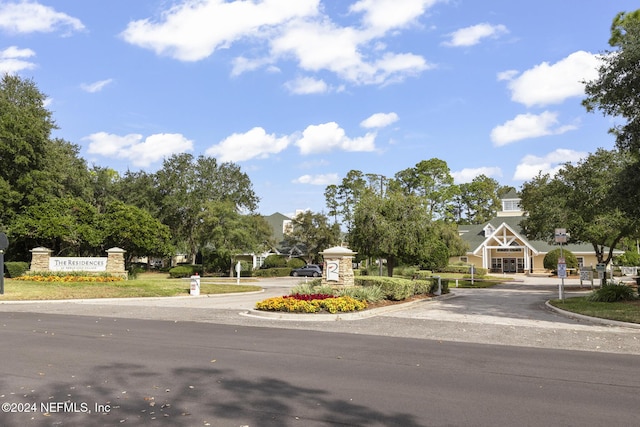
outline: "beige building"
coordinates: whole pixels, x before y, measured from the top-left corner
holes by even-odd
[[[481,225],[460,225],[458,229],[460,236],[469,246],[469,250],[464,256],[452,257],[449,263],[464,262],[473,265],[478,268],[484,268],[491,273],[541,273],[546,272],[543,261],[546,254],[551,251],[560,248],[559,244],[550,244],[544,241],[528,240],[522,233],[520,223],[525,215],[519,204],[520,200],[515,192],[510,192],[502,201],[502,209],[495,218]],[[563,244],[563,248],[569,250],[577,257],[579,266],[591,266],[595,268],[597,261],[593,246],[589,244]],[[622,251],[616,251],[615,254],[622,254]]]

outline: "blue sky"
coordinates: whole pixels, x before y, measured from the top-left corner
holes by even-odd
[[[580,104],[584,91],[581,81],[596,78],[597,55],[607,50],[611,21],[617,12],[638,9],[638,1],[570,0],[555,1],[473,0],[112,0],[106,1],[42,0],[34,1],[0,0],[0,70],[33,80],[43,93],[59,127],[54,135],[78,145],[88,164],[125,170],[155,172],[168,155],[185,152],[235,162],[248,174],[261,201],[259,211],[267,215],[277,211],[291,215],[296,209],[326,210],[323,192],[328,184],[338,184],[350,169],[390,176],[425,159],[438,158],[446,161],[457,183],[468,182],[480,173],[517,188],[541,171],[551,172],[564,162],[578,160],[600,147],[612,149],[611,118],[586,112]]]

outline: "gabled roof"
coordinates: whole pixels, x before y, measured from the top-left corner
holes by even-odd
[[[509,247],[511,242],[517,240],[530,249],[537,255],[539,252],[531,243],[510,225],[504,220],[497,228],[496,226],[493,233],[485,238],[485,240],[472,252],[475,254],[480,251],[483,246],[497,246]],[[507,240],[507,231],[514,237]],[[490,243],[494,242],[494,244]]]
[[[506,229],[510,231],[528,247],[535,253],[546,253],[559,248],[559,245],[540,240],[530,240],[525,237],[520,223],[524,218],[523,216],[515,216],[511,217],[496,217],[489,221],[478,225],[460,225],[458,228],[461,238],[470,245],[470,252],[476,254],[491,238],[484,235],[484,230],[490,224],[496,232]],[[576,254],[594,253],[594,249],[592,245],[588,243],[563,244],[563,248],[568,250]]]

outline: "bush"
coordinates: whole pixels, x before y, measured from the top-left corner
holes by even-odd
[[[291,272],[291,268],[286,267],[282,268],[274,268],[254,270],[253,275],[256,277],[284,277],[289,276]]]
[[[128,278],[131,279],[136,279],[140,273],[144,272],[147,270],[146,265],[142,265],[139,263],[132,263],[129,268],[128,271]]]
[[[622,284],[608,283],[601,288],[592,292],[587,298],[588,301],[595,302],[607,302],[628,301],[637,299],[633,289],[626,285]]]
[[[286,264],[286,266],[290,268],[291,269],[300,268],[307,264],[304,260],[297,258],[293,258],[289,260],[288,260]]]
[[[26,262],[5,262],[4,265],[7,272],[9,278],[14,278],[19,277],[25,274],[25,273],[29,268],[29,264]]]
[[[182,278],[189,277],[197,273],[202,275],[202,265],[189,265],[183,264],[178,266],[174,267],[169,270],[169,274],[171,278]]]
[[[466,275],[470,277],[470,264],[454,264],[438,270],[438,272],[445,273],[461,274]],[[485,276],[487,273],[487,269],[478,267],[474,267],[474,277],[481,276]]]
[[[275,268],[281,268],[287,266],[287,261],[286,256],[273,254],[266,257],[262,265],[262,267],[266,269]]]
[[[361,276],[354,278],[356,285],[367,287],[374,286],[379,286],[385,296],[385,299],[397,301],[407,299],[415,294],[415,284],[412,280],[400,278],[393,278],[381,276]]]
[[[554,249],[546,254],[544,258],[543,263],[544,268],[551,271],[557,271],[558,260],[560,257],[561,249]],[[571,268],[575,269],[578,268],[578,262],[576,256],[570,251],[563,249],[562,254],[565,259],[567,268]]]
[[[333,288],[327,285],[321,286],[321,279],[314,279],[313,281],[297,285],[291,289],[290,294],[292,295],[296,294],[303,295],[324,294],[323,295],[329,294],[333,294]]]
[[[369,303],[372,303],[384,300],[385,294],[380,286],[370,286],[366,287],[358,286],[354,286],[352,287],[346,287],[338,290],[338,296],[348,296],[361,301],[365,301]]]
[[[617,257],[616,261],[619,265],[624,266],[640,266],[640,254],[634,250],[632,251],[627,251],[621,256]]]

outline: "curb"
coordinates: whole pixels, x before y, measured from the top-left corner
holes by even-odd
[[[576,313],[561,309],[550,304],[550,300],[547,300],[545,303],[546,308],[550,310],[558,313],[567,317],[598,324],[638,329],[640,329],[640,324],[618,321],[594,317],[584,315]]]
[[[189,295],[185,295],[162,297],[131,297],[113,298],[71,299],[47,300],[12,300],[2,301],[0,298],[0,305],[23,304],[56,303],[89,303],[93,304],[110,303],[125,301],[152,301],[172,299],[196,299],[213,298],[227,296],[232,296],[265,293],[264,287],[261,291],[237,292],[218,294],[202,294],[197,296]]]
[[[272,320],[299,321],[329,321],[352,320],[359,320],[373,317],[409,308],[415,305],[419,305],[427,303],[431,303],[456,297],[452,292],[444,295],[417,300],[405,303],[395,304],[383,307],[354,312],[330,314],[322,313],[297,313],[277,312],[263,311],[254,309],[239,313],[240,315],[248,317]]]

